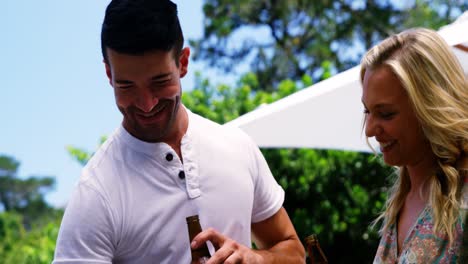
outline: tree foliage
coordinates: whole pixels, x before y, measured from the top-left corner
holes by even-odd
[[[261,149],[276,179],[282,186],[286,193],[285,206],[301,239],[311,234],[318,234],[321,244],[331,263],[363,263],[371,262],[376,250],[378,242],[377,231],[370,228],[371,223],[383,208],[389,177],[392,173],[390,168],[382,165],[379,158],[372,154],[332,150],[292,149]],[[208,80],[197,78],[197,89],[184,93],[183,103],[192,111],[222,124],[267,103],[272,102],[310,85],[311,77],[303,76],[301,83],[289,80],[281,81],[274,92],[254,91],[259,84],[254,74],[249,73],[243,76],[234,88],[226,85],[212,86]]]
[[[3,155],[4,156],[0,156],[0,204],[3,210],[9,212],[15,212],[21,214],[25,224],[27,226],[42,216],[53,210],[47,203],[45,200],[44,195],[54,187],[55,182],[55,178],[51,177],[43,177],[33,176],[26,178],[21,178],[17,176],[17,171],[20,165],[18,161],[11,157]]]
[[[0,215],[0,257],[1,263],[10,264],[16,263],[27,264],[36,264],[49,263],[52,261],[59,225],[63,212],[62,210],[53,208],[45,201],[44,195],[53,188],[56,180],[52,177],[41,177],[33,176],[26,178],[17,176],[17,171],[19,167],[20,163],[12,157],[4,155],[0,157],[0,202],[1,206]]]
[[[69,145],[65,147],[67,148],[66,149],[73,159],[74,158],[80,165],[84,166],[94,153],[88,151],[84,149],[70,145]],[[107,138],[107,136],[101,136],[100,140],[99,141],[99,145],[101,145]]]
[[[358,64],[362,54],[374,44],[391,34],[412,27],[420,26],[436,29],[452,21],[463,10],[468,9],[468,2],[461,0],[450,0],[440,1],[418,0],[413,1],[367,0],[359,1],[349,0],[335,1],[291,0],[205,0],[203,5],[204,21],[204,34],[200,39],[189,41],[194,51],[195,60],[203,61],[226,72],[233,73],[237,66],[250,62],[249,71],[254,72],[260,84],[257,88],[269,90],[276,88],[279,82],[288,78],[297,79],[307,73],[316,81],[320,79],[323,62],[329,62],[332,68],[339,72]]]
[[[26,230],[23,225],[23,220],[21,215],[16,213],[6,212],[0,213],[0,259],[2,264],[48,264],[52,261],[56,243],[62,211],[56,210],[53,215],[49,215],[49,222],[42,224],[34,224],[30,230]]]

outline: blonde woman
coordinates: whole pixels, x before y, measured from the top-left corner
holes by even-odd
[[[363,87],[362,101],[365,109],[365,132],[367,137],[374,137],[379,143],[384,162],[399,169],[394,185],[390,190],[385,210],[376,221],[383,220],[380,243],[373,263],[457,263],[461,254],[461,246],[468,199],[467,167],[468,139],[468,90],[466,78],[460,65],[450,48],[436,32],[428,29],[412,29],[390,37],[368,51],[362,60],[360,77]]]

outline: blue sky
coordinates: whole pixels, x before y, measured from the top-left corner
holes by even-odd
[[[37,176],[56,176],[56,189],[45,197],[52,205],[59,206],[65,205],[80,175],[81,166],[67,154],[65,147],[71,145],[94,151],[101,136],[110,134],[120,123],[121,115],[115,106],[113,92],[105,75],[100,48],[100,29],[105,9],[109,1],[84,0],[76,1],[50,0],[37,1],[23,0],[3,0],[0,13],[0,76],[1,80],[0,107],[0,154],[14,157],[21,163],[18,175],[22,177]],[[202,0],[178,0],[180,22],[186,39],[200,37],[202,33]],[[202,70],[202,65],[191,62],[189,66],[189,73],[182,81],[182,87],[185,91],[193,88],[195,70]]]

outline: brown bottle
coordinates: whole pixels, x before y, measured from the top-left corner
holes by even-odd
[[[205,244],[201,246],[196,249],[192,249],[191,246],[191,255],[192,257],[191,264],[204,264],[211,256],[208,249],[206,242]],[[202,229],[200,224],[198,215],[194,215],[186,218],[187,223],[188,227],[189,239],[190,243],[192,242],[196,235],[200,233]]]
[[[305,238],[305,241],[309,257],[309,263],[312,264],[327,264],[328,262],[319,244],[317,236],[314,234]]]

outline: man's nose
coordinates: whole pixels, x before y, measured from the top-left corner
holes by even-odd
[[[138,94],[138,97],[136,101],[136,105],[141,111],[146,112],[151,112],[152,109],[158,104],[159,100],[159,98],[151,93],[151,91],[143,91]]]

